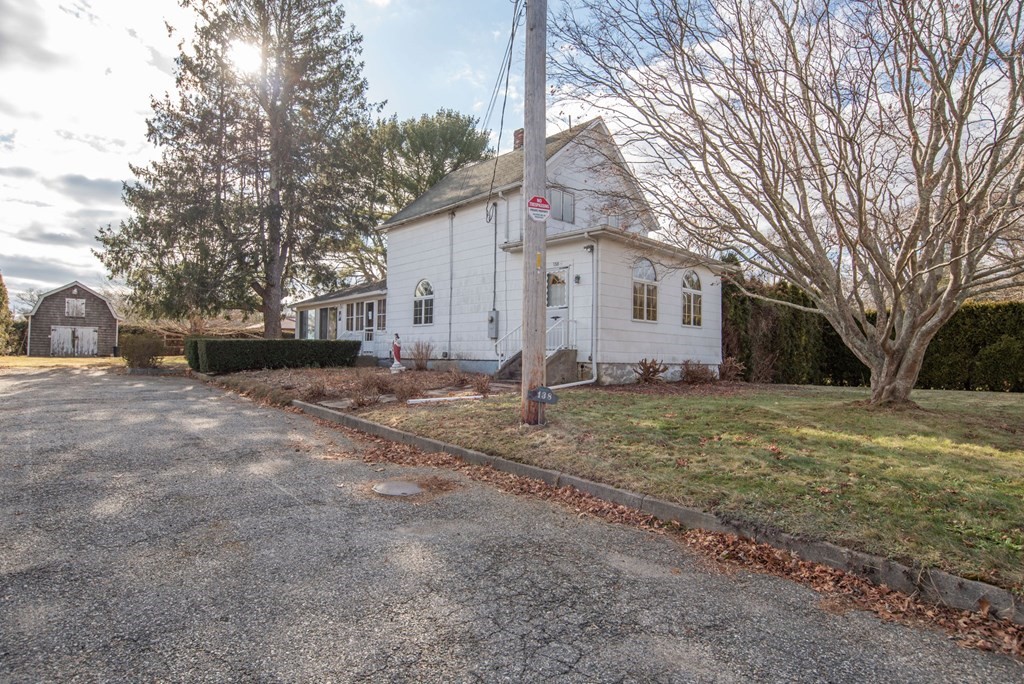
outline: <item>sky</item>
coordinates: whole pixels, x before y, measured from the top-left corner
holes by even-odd
[[[173,61],[179,41],[193,24],[191,12],[179,7],[177,0],[0,0],[0,271],[12,295],[30,289],[49,290],[76,279],[97,289],[109,286],[103,267],[91,252],[99,226],[117,223],[128,214],[121,201],[122,182],[132,180],[129,164],[144,165],[157,155],[145,138],[150,99],[173,89]],[[344,3],[349,21],[362,35],[364,68],[371,101],[386,102],[381,115],[405,119],[447,108],[482,117],[487,107],[508,38],[512,17],[511,0],[350,0]],[[512,72],[502,151],[510,144],[510,131],[522,125],[522,38]],[[179,30],[169,37],[167,23]],[[488,128],[498,127],[497,113]]]

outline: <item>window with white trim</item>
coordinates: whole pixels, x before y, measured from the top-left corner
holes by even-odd
[[[378,331],[386,331],[386,299],[377,299],[376,314],[376,327]]]
[[[548,191],[551,208],[550,218],[568,223],[574,223],[574,194],[556,189],[549,189]]]
[[[65,298],[65,316],[69,317],[84,318],[86,315],[86,300],[83,298]]]
[[[357,302],[346,304],[346,323],[345,327],[346,331],[362,331],[365,327],[363,320],[365,313],[365,307],[363,302]]]
[[[635,262],[632,273],[633,290],[632,316],[634,320],[647,321],[657,321],[657,278],[655,269],[652,263],[646,258],[641,258]]]
[[[701,283],[698,275],[692,270],[683,274],[682,297],[682,325],[687,326],[702,326],[702,300]]]
[[[433,323],[434,292],[430,282],[424,279],[418,283],[414,292],[413,309],[413,325],[429,325]]]
[[[568,305],[568,292],[567,287],[568,269],[560,269],[549,271],[547,275],[547,308],[566,308]]]

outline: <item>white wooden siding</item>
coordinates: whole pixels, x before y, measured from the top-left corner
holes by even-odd
[[[432,343],[436,359],[446,351],[450,358],[477,361],[495,361],[494,340],[488,337],[487,316],[492,307],[499,311],[499,338],[521,324],[523,254],[499,249],[504,242],[519,242],[523,199],[519,190],[492,199],[497,205],[496,224],[485,222],[486,203],[482,201],[456,209],[453,216],[446,214],[427,217],[388,231],[388,267],[387,318],[388,338],[398,332],[407,351],[418,340]],[[703,324],[699,328],[682,326],[681,274],[659,268],[659,322],[632,322],[632,255],[626,245],[602,238],[598,250],[600,318],[597,362],[631,364],[646,356],[677,364],[687,359],[712,365],[720,362],[721,334],[721,290],[719,280],[707,268],[697,267],[703,287]],[[594,152],[576,153],[567,148],[549,162],[549,184],[561,186],[576,195],[575,224],[549,220],[548,235],[598,228],[607,224],[609,186],[621,195],[622,183],[610,175],[594,172],[597,156]],[[589,241],[583,238],[547,246],[547,268],[567,267],[570,316],[577,322],[578,361],[591,359],[591,310],[594,288],[591,254],[583,248]],[[421,279],[429,279],[434,291],[434,322],[429,325],[413,325],[413,292]],[[638,218],[628,217],[632,230],[642,230]]]
[[[721,363],[721,281],[708,268],[700,266],[693,268],[700,278],[702,289],[702,326],[682,326],[682,265],[670,269],[662,259],[653,258],[658,275],[658,318],[656,322],[632,320],[632,268],[635,261],[641,255],[627,245],[606,240],[601,243],[599,275],[601,312],[599,361],[603,363],[635,363],[642,358],[655,358],[669,364],[678,364],[687,360],[714,365]]]

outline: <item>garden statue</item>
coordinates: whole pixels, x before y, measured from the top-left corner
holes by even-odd
[[[398,333],[395,333],[393,342],[392,343],[392,354],[394,358],[394,362],[391,367],[391,373],[398,373],[405,370],[404,366],[401,363],[401,341]]]

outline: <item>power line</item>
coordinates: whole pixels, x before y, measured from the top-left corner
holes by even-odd
[[[511,70],[514,52],[514,43],[518,27],[522,20],[525,7],[525,3],[520,0],[515,0],[513,11],[513,20],[508,43],[503,60],[502,68],[499,73],[488,110],[485,116],[488,125],[492,115],[498,92],[503,76],[504,78],[504,91],[496,146],[500,146],[500,141],[502,136],[507,104]],[[495,158],[485,208],[486,213],[489,221],[491,217],[491,198],[495,184],[499,155],[496,150]]]

